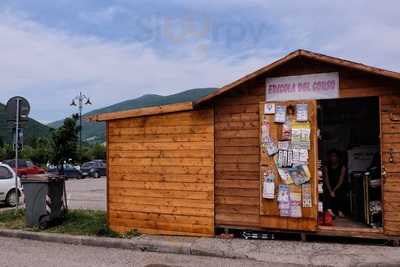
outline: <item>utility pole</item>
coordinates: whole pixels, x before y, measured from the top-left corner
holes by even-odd
[[[73,99],[70,105],[73,106],[78,106],[79,112],[79,153],[80,159],[82,156],[82,116],[83,106],[86,105],[92,105],[90,98],[81,92],[80,91],[79,95],[74,98]],[[76,102],[77,100],[78,104]]]

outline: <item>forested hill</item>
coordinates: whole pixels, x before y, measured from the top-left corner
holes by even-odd
[[[27,143],[33,138],[40,137],[44,137],[49,135],[51,128],[31,118],[24,124],[24,142]],[[11,125],[7,120],[8,116],[5,110],[5,105],[0,103],[0,138],[2,142],[7,143],[11,143],[12,136],[12,132]]]
[[[216,88],[198,88],[185,91],[175,94],[165,96],[153,94],[144,95],[138,98],[128,100],[115,104],[83,114],[85,115],[83,116],[103,113],[121,111],[132,109],[154,106],[170,104],[174,103],[190,101],[194,101],[203,97],[207,95],[216,90]],[[105,123],[98,123],[83,121],[83,129],[82,133],[84,139],[99,143],[104,142],[105,138]],[[59,120],[47,125],[53,128],[58,128],[63,124],[63,120]]]

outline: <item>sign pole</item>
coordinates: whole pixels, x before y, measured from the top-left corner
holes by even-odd
[[[15,135],[11,139],[15,138],[15,166],[16,176],[15,183],[16,203],[15,207],[16,212],[18,212],[19,200],[19,191],[18,185],[19,187],[18,178],[18,163],[20,143],[21,141],[21,150],[22,148],[22,136],[20,136],[20,128],[20,123],[28,119],[28,115],[30,111],[30,105],[28,101],[24,98],[20,96],[16,96],[9,99],[6,106],[6,109],[8,116],[9,121],[15,122]]]
[[[15,163],[16,177],[15,181],[16,201],[16,214],[18,211],[19,200],[18,181],[18,160],[19,140],[19,127],[20,107],[20,100],[18,97],[16,100],[16,114],[15,141]]]

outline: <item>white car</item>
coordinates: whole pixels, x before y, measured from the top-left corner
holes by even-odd
[[[15,179],[18,179],[18,192],[21,197],[23,191],[22,190],[20,179],[16,174],[12,168],[5,164],[0,163],[0,202],[4,202],[8,205],[10,206],[14,206],[16,205],[17,197],[15,187]]]

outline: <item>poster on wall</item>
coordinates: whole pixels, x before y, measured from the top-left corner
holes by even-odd
[[[266,101],[282,101],[295,100],[318,99],[330,99],[339,97],[339,73],[335,72],[331,73],[327,73],[303,75],[268,78],[266,80]]]
[[[276,106],[275,109],[275,113],[274,122],[279,123],[284,123],[286,120],[286,106]]]
[[[308,120],[308,104],[297,104],[296,107],[296,121],[301,122],[307,122]]]
[[[264,108],[264,114],[275,114],[275,103],[265,103]]]

